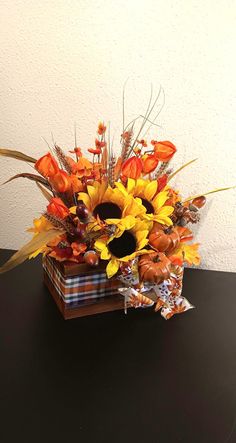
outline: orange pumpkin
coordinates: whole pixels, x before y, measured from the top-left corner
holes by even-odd
[[[149,244],[157,250],[161,252],[165,252],[167,254],[174,250],[178,245],[180,241],[180,236],[178,230],[174,227],[166,228],[161,225],[157,223],[154,223],[154,225],[150,233],[149,238]]]
[[[170,260],[166,256],[166,255],[160,252],[153,252],[151,253],[142,255],[139,261],[139,270],[140,280],[143,281],[154,283],[158,284],[170,277],[171,268],[171,264]]]

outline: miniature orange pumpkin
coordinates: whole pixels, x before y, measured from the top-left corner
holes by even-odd
[[[166,229],[161,225],[158,223],[154,223],[154,225],[150,233],[149,238],[149,244],[157,250],[161,252],[165,252],[167,254],[169,253],[177,247],[180,241],[180,237],[177,229],[173,227],[171,227]]]
[[[143,281],[150,282],[158,284],[170,277],[170,273],[171,263],[169,259],[163,253],[159,252],[154,252],[142,255],[139,261],[139,270],[140,280]]]

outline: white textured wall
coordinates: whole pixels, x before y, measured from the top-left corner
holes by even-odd
[[[112,128],[119,136],[121,129],[121,99],[123,82],[129,77],[127,88],[127,119],[145,111],[151,81],[157,89],[162,83],[166,94],[166,103],[158,122],[164,128],[156,131],[156,138],[169,139],[177,145],[176,165],[198,156],[198,164],[185,171],[175,182],[185,195],[221,186],[236,184],[236,72],[235,55],[236,33],[236,0],[121,0],[41,0],[0,0],[0,37],[1,41],[0,62],[1,90],[0,146],[18,149],[36,157],[44,153],[47,149],[41,135],[50,141],[52,131],[58,144],[64,147],[73,147],[73,126],[76,119],[80,146],[89,147],[93,140],[98,119],[112,120]],[[198,239],[202,244],[202,267],[236,271],[236,190],[212,196],[204,213],[203,222],[197,232]],[[21,179],[0,188],[1,204],[0,247],[17,248],[26,240],[25,228],[31,225],[32,218],[44,209],[44,201],[31,182]],[[8,159],[0,159],[1,182],[18,172],[32,170],[27,165]]]

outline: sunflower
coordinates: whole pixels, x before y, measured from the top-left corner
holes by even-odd
[[[139,179],[135,180],[129,178],[127,181],[127,186],[125,187],[122,183],[118,182],[115,183],[116,187],[126,198],[131,195],[135,198],[141,200],[141,204],[146,208],[146,212],[141,215],[141,217],[147,220],[154,221],[168,226],[172,225],[172,221],[169,216],[171,215],[174,209],[173,207],[165,204],[169,197],[169,193],[168,189],[164,189],[164,190],[158,193],[158,181],[154,180],[150,181],[150,180]]]
[[[134,259],[139,256],[148,252],[144,247],[148,244],[149,222],[145,220],[136,219],[131,216],[127,216],[125,220],[129,219],[130,224],[125,226],[128,228],[123,230],[118,225],[116,231],[112,236],[101,236],[95,243],[95,248],[100,255],[100,258],[104,260],[109,260],[106,268],[107,276],[109,279],[117,273],[122,262],[127,262]],[[107,223],[112,222],[110,219]],[[124,223],[123,219],[120,223]]]
[[[78,193],[78,200],[82,200],[85,205],[93,216],[93,221],[89,224],[91,229],[95,227],[100,230],[99,221],[107,221],[107,219],[113,219],[113,224],[117,225],[121,219],[124,219],[128,216],[137,217],[145,214],[146,210],[142,203],[141,199],[132,197],[134,195],[125,195],[117,188],[111,188],[105,181],[101,183],[96,181],[91,185],[87,185],[87,192],[82,192]],[[75,206],[70,209],[70,213],[76,213],[76,208]]]

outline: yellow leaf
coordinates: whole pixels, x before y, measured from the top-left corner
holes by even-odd
[[[8,271],[12,269],[18,265],[22,263],[32,254],[40,248],[47,244],[51,240],[57,236],[64,233],[64,230],[52,229],[48,231],[44,231],[39,233],[35,236],[24,246],[11,257],[0,269],[0,274]]]
[[[197,243],[189,245],[187,244],[183,244],[184,248],[183,247],[184,255],[184,261],[188,263],[190,265],[196,265],[196,266],[200,264],[200,256],[198,250],[199,244]]]
[[[192,244],[190,244],[180,243],[178,247],[174,250],[170,258],[173,262],[180,261],[185,262],[190,265],[194,265],[198,266],[200,263],[200,256],[198,251],[199,245],[198,243]]]

